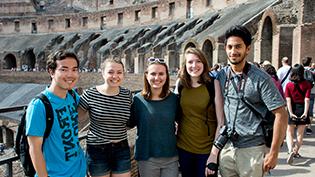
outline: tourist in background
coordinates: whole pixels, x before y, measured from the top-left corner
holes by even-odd
[[[314,83],[315,73],[311,67],[312,58],[310,57],[304,57],[302,60],[302,64],[304,68],[304,76],[305,80],[306,80],[311,84],[312,88],[310,97],[310,101],[309,112],[308,114],[310,118],[310,122],[306,127],[306,133],[307,135],[311,135],[312,133],[311,125],[312,123],[313,114],[314,102],[315,94]]]
[[[38,99],[33,99],[28,106],[26,116],[26,135],[27,135],[30,148],[30,155],[36,172],[35,176],[44,177],[67,177],[71,176],[82,177],[86,176],[86,163],[82,149],[81,149],[78,137],[78,115],[77,108],[79,100],[79,96],[73,89],[79,78],[79,61],[77,57],[74,53],[65,51],[57,51],[57,52],[50,54],[47,61],[47,70],[51,79],[51,85],[42,92],[48,99],[52,107],[54,115],[52,127],[49,136],[45,139],[45,143],[43,143],[43,138],[45,133],[46,123],[46,113],[44,104]],[[71,89],[73,94],[69,93]]]
[[[220,69],[220,65],[216,63],[217,64],[213,64],[215,65],[211,68],[210,67],[210,72],[209,73],[210,77],[215,78],[216,78],[217,74],[218,73]]]
[[[139,172],[141,177],[178,177],[178,156],[176,147],[175,124],[175,120],[177,115],[178,103],[178,97],[169,90],[170,78],[167,66],[164,59],[154,58],[148,58],[148,66],[144,74],[144,87],[140,93],[138,93],[134,96],[131,111],[130,127],[137,126],[137,136],[135,146],[135,158],[138,162]]]
[[[106,59],[101,65],[101,72],[104,80],[103,84],[91,88],[84,91],[80,100],[79,115],[80,119],[84,119],[88,114],[90,118],[90,124],[87,136],[87,149],[88,171],[91,176],[114,177],[129,177],[131,165],[130,158],[130,151],[127,139],[127,129],[126,124],[130,117],[130,110],[132,99],[131,93],[128,89],[121,87],[124,77],[124,68],[123,64],[120,60],[112,59]]]
[[[284,96],[284,92],[282,87],[281,84],[281,83],[277,75],[276,69],[270,64],[267,64],[263,66],[263,69],[271,76],[272,80],[276,86],[280,93],[283,98],[285,98]]]
[[[292,164],[294,157],[300,157],[299,151],[303,143],[304,130],[306,125],[310,123],[310,119],[309,118],[308,113],[310,102],[311,87],[312,87],[310,83],[304,79],[304,67],[299,64],[295,64],[292,69],[290,77],[290,81],[286,87],[285,94],[289,116],[288,126],[286,138],[287,142],[289,157],[288,155],[287,162],[288,164]],[[295,129],[297,129],[296,134],[296,141],[295,146],[293,141],[294,137]]]
[[[281,61],[282,61],[282,67],[280,67],[277,71],[277,75],[281,83],[283,90],[284,91],[285,91],[286,85],[289,81],[290,73],[292,67],[289,64],[289,58],[287,57],[283,57]]]
[[[214,81],[209,77],[208,65],[207,61],[202,51],[195,48],[189,48],[185,51],[183,64],[181,68],[180,81],[178,85],[176,86],[180,97],[180,116],[178,120],[177,145],[178,148],[180,168],[182,177],[205,177],[205,166],[209,163],[217,164],[218,149],[213,146],[213,141],[218,134],[220,128],[223,124],[224,118],[222,107],[223,107],[223,101],[218,82],[213,83]],[[213,174],[216,170],[210,170],[209,173]]]

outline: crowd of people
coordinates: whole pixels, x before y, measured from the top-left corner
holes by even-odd
[[[147,66],[143,75],[143,89],[133,96],[130,90],[121,86],[124,79],[125,69],[123,63],[117,59],[107,59],[100,65],[104,83],[85,90],[81,96],[69,94],[69,90],[73,90],[79,78],[79,60],[75,54],[67,51],[57,51],[48,57],[47,70],[51,78],[51,84],[43,92],[51,103],[54,112],[53,125],[50,135],[44,140],[46,115],[43,102],[35,98],[31,101],[27,109],[26,126],[31,158],[36,171],[36,177],[81,177],[86,176],[109,177],[131,177],[130,151],[127,136],[128,128],[138,127],[134,151],[140,177],[178,177],[179,173],[184,177],[203,177],[220,175],[224,177],[241,176],[263,176],[277,165],[279,152],[285,136],[288,148],[288,163],[292,164],[294,158],[301,156],[299,152],[303,143],[304,130],[311,122],[314,97],[311,92],[314,72],[310,65],[312,59],[308,57],[300,64],[290,66],[287,56],[282,59],[282,66],[278,71],[270,64],[264,62],[263,66],[246,61],[251,48],[252,35],[244,26],[233,26],[225,32],[225,49],[228,59],[229,65],[223,67],[217,64],[209,72],[207,60],[202,51],[196,48],[188,48],[185,52],[174,92],[170,91],[170,80],[169,69],[164,59],[151,57],[146,60]],[[89,125],[86,153],[81,149],[78,137],[78,123],[88,119]],[[267,148],[266,130],[262,122],[271,120],[273,124],[272,140]],[[297,139],[294,144],[294,134],[297,128]],[[274,116],[266,116],[269,111]]]

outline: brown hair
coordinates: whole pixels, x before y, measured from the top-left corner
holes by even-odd
[[[100,68],[102,73],[103,73],[108,62],[109,63],[114,63],[121,64],[124,72],[124,65],[120,59],[116,58],[110,58],[105,60],[101,63],[101,64]]]
[[[192,88],[191,78],[186,69],[186,55],[189,54],[193,54],[197,56],[201,61],[203,65],[203,71],[198,82],[198,83],[202,84],[206,84],[206,83],[211,81],[211,79],[209,75],[209,72],[208,63],[203,52],[199,49],[195,48],[189,48],[185,51],[184,56],[184,60],[181,67],[180,74],[180,81],[182,85],[186,88]]]
[[[166,75],[167,75],[166,80],[162,88],[162,91],[159,96],[161,98],[163,98],[167,96],[169,92],[169,88],[170,78],[168,68],[166,64],[165,63],[155,62],[151,62],[153,63],[149,63],[146,70],[143,75],[144,87],[142,91],[141,90],[141,95],[146,99],[151,99],[152,97],[151,91],[151,87],[146,77],[147,73],[148,75],[148,70],[147,70],[149,66],[154,64],[161,65],[165,67]]]

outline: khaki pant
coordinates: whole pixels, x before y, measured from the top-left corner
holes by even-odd
[[[139,172],[141,177],[178,177],[179,172],[178,169],[178,157],[176,156],[177,157],[173,157],[153,158],[149,158],[148,160],[144,161],[138,161]]]
[[[265,148],[265,145],[246,148],[236,148],[231,145],[231,143],[228,143],[221,152],[220,154],[219,165],[219,169],[222,176],[223,177],[262,177],[263,175],[263,164]]]

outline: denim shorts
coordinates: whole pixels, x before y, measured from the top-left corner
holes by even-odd
[[[116,143],[112,143],[100,145],[87,145],[87,153],[88,167],[90,175],[95,176],[101,176],[106,175],[110,173],[115,174],[120,174],[124,173],[129,172],[131,168],[130,153],[129,145],[127,140],[123,140],[123,141]]]

